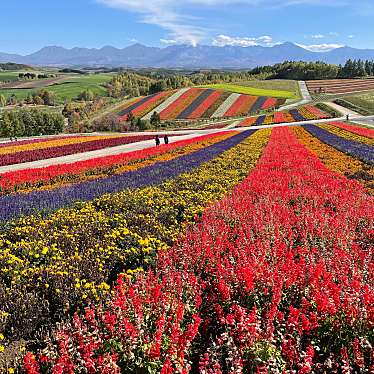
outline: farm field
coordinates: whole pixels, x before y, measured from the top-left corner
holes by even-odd
[[[323,111],[312,105],[308,105],[300,108],[286,111],[279,111],[272,114],[252,117],[249,117],[240,122],[236,127],[243,127],[252,126],[267,125],[285,123],[314,120],[332,118],[329,114]]]
[[[374,79],[336,79],[332,80],[322,80],[308,81],[306,82],[309,92],[312,94],[319,91],[320,88],[327,93],[335,94],[346,93],[367,91],[374,90]]]
[[[374,91],[371,92],[358,94],[350,96],[344,96],[343,100],[351,104],[353,104],[353,108],[361,109],[365,110],[363,112],[364,115],[370,114],[374,114]]]
[[[267,370],[308,372],[348,366],[354,369],[371,366],[371,348],[366,342],[371,339],[373,322],[372,230],[374,226],[374,130],[338,121],[332,124],[285,128],[217,131],[155,147],[82,161],[0,174],[0,368],[22,368],[29,374],[49,372],[87,372],[112,373],[132,372],[175,373],[263,372]],[[97,141],[110,147],[113,141],[123,141],[132,137],[113,135],[96,139],[76,137],[43,138],[0,144],[1,159],[20,153],[83,145]],[[132,140],[142,141],[136,134]]]
[[[64,103],[65,99],[70,100],[75,99],[81,92],[90,89],[94,94],[103,95],[107,95],[103,84],[109,82],[113,75],[110,73],[100,73],[102,74],[82,75],[68,75],[63,81],[47,86],[49,91],[55,92],[58,103]],[[31,82],[32,83],[37,84],[41,87],[36,88],[2,89],[0,87],[0,93],[8,97],[14,94],[17,98],[22,99],[26,98],[31,93],[43,87],[46,82],[43,83],[43,80]]]
[[[249,113],[281,106],[285,101],[285,99],[263,96],[256,96],[244,95],[220,90],[196,88],[184,88],[179,90],[163,92],[129,101],[116,113],[121,121],[126,121],[130,112],[136,117],[149,120],[153,112],[157,112],[160,116],[161,120],[182,119],[215,118],[243,116]]]
[[[19,71],[15,72],[9,71],[0,71],[0,84],[3,82],[11,81],[15,81],[18,79]]]
[[[270,90],[285,91],[293,93],[295,99],[299,99],[301,98],[299,85],[297,81],[293,80],[279,79],[272,79],[268,80],[253,80],[246,82],[241,82],[236,84],[242,86],[261,89]]]
[[[265,88],[266,81],[261,81],[261,83],[254,83],[250,82],[246,84],[231,84],[227,83],[223,84],[215,84],[202,86],[205,88],[210,88],[218,90],[222,90],[236,93],[257,96],[267,96],[279,98],[289,99],[293,99],[298,98],[299,95],[295,89],[289,90],[277,89],[273,88],[273,84],[269,83],[268,86],[270,88]]]

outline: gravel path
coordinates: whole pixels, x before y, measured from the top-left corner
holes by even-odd
[[[210,117],[215,118],[223,117],[224,115],[227,111],[235,102],[241,95],[237,93],[232,93],[221,105],[213,114],[213,115]]]
[[[360,117],[363,116],[358,113],[344,107],[335,103],[331,102],[326,102],[323,104],[325,104],[341,113],[345,116],[348,115],[351,117]]]
[[[310,94],[306,84],[305,81],[300,81],[298,82],[300,90],[302,96],[302,100],[295,103],[283,106],[279,109],[283,110],[287,110],[295,108],[301,105],[305,105],[311,102],[312,100],[312,98]]]

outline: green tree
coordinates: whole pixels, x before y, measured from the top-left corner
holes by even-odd
[[[89,89],[82,92],[78,95],[78,100],[83,101],[93,101],[95,96],[93,92]]]
[[[12,122],[11,118],[10,111],[5,110],[0,117],[0,133],[2,137],[8,137],[13,136],[13,129]]]
[[[4,95],[0,94],[0,107],[5,107],[6,103],[6,99]]]
[[[150,121],[150,122],[153,127],[158,128],[161,122],[160,116],[155,110],[151,116]]]

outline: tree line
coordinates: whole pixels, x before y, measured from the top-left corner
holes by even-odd
[[[251,76],[261,75],[266,76],[267,79],[281,79],[304,80],[334,79],[341,78],[354,78],[374,76],[374,61],[366,60],[354,60],[350,59],[343,65],[328,64],[320,61],[314,62],[292,61],[288,61],[270,66],[263,66],[254,68],[250,72]]]
[[[20,109],[18,110],[5,110],[0,113],[0,137],[19,137],[26,136],[49,135],[56,134],[62,132],[64,128],[64,118],[61,114],[33,109]]]

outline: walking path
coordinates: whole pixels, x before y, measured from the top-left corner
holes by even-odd
[[[55,165],[68,164],[86,160],[125,153],[150,148],[156,145],[154,139],[145,141],[118,146],[98,150],[75,154],[53,158],[5,166],[0,167],[0,173],[3,173],[11,171],[39,168]],[[190,139],[204,134],[195,132],[196,131],[183,136],[169,136],[169,142],[172,143],[177,141]]]
[[[301,105],[304,105],[309,103],[312,102],[312,98],[309,92],[306,84],[305,81],[299,81],[298,84],[299,84],[300,92],[302,96],[303,99],[302,100],[295,103],[283,106],[279,109],[283,110],[287,110],[295,108]]]
[[[54,158],[42,160],[19,164],[9,165],[0,167],[0,174],[5,172],[35,168],[40,168],[55,165],[67,164],[86,160],[135,151],[153,147],[155,145],[154,140],[148,140],[135,143],[114,147],[93,151],[76,154]],[[222,129],[190,130],[186,130],[172,131],[176,134],[184,134],[179,136],[175,136],[169,135],[170,143],[182,140],[191,139],[206,134],[228,131],[232,131],[236,125],[240,124],[240,121],[236,121]],[[302,126],[308,124],[324,124],[339,121],[345,121],[346,117],[339,117],[339,118],[316,120],[269,125],[265,125],[235,128],[235,131],[243,131],[251,129],[262,129],[291,126]],[[356,114],[351,122],[363,123],[367,126],[374,128],[374,116],[361,116]],[[148,134],[155,135],[155,132],[140,132],[138,133],[132,133],[132,135],[144,135]],[[103,133],[93,133],[92,135],[103,135]]]
[[[342,106],[332,102],[324,102],[324,104],[325,104],[337,111],[341,113],[345,116],[348,115],[353,118],[358,116],[359,117],[363,117],[360,114]]]
[[[354,111],[344,107],[338,104],[330,102],[326,102],[325,104],[336,110],[341,113],[345,116],[349,115],[349,121],[357,124],[365,126],[374,128],[374,120],[369,117],[362,119],[362,117],[363,116],[358,113]],[[357,119],[357,117],[361,118],[361,119]]]

